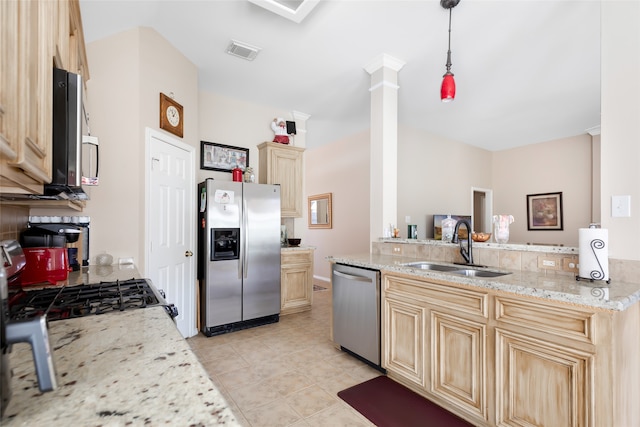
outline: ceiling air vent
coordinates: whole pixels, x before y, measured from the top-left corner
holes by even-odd
[[[257,55],[260,50],[260,48],[241,42],[236,41],[232,40],[228,46],[226,50],[227,53],[250,61],[254,59]]]

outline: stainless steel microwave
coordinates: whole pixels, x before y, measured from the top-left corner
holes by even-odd
[[[83,136],[86,125],[83,108],[83,85],[82,76],[54,67],[53,72],[52,163],[52,182],[44,186],[45,196],[56,196],[76,200],[85,200],[89,198],[82,187],[82,162]]]

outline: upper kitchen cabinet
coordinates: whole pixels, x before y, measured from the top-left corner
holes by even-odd
[[[78,72],[87,73],[87,67],[78,0],[1,2],[0,9],[0,192],[42,194],[44,184],[52,181],[52,74],[54,65]]]
[[[259,182],[265,184],[279,184],[281,188],[281,217],[302,217],[302,192],[303,156],[304,148],[290,146],[272,142],[264,142],[258,146],[259,152]]]
[[[82,76],[84,84],[88,81],[90,77],[85,45],[83,29],[81,17],[79,0],[68,1],[69,7],[69,24],[67,41],[69,53],[69,63],[67,71],[78,74]]]

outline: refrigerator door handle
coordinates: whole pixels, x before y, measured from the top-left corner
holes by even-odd
[[[249,236],[248,227],[248,221],[249,223],[248,215],[247,202],[245,198],[243,198],[243,214],[242,218],[243,222],[244,238],[242,241],[243,246],[242,251],[243,252],[242,257],[242,262],[243,278],[246,279],[248,272],[248,256],[247,252]]]

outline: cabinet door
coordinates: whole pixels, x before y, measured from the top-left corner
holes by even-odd
[[[304,149],[299,147],[293,147],[271,142],[265,142],[258,145],[259,155],[259,182],[269,184],[279,184],[281,189],[281,217],[302,217],[302,185],[303,163],[302,158]]]
[[[282,285],[281,296],[281,314],[288,314],[303,311],[311,308],[312,298],[312,270],[310,264],[298,264],[290,266],[282,266],[281,273],[281,281]]]
[[[86,89],[87,82],[90,78],[82,25],[79,1],[76,0],[69,2],[69,11],[68,42],[68,50],[69,60],[68,71],[79,74],[83,77],[83,83]],[[86,94],[87,90],[82,93]]]
[[[403,377],[421,388],[425,386],[424,368],[425,364],[425,340],[425,309],[421,306],[387,296],[384,300],[384,321],[383,330],[385,335],[383,339],[383,367],[389,372]]]
[[[55,34],[56,34],[54,50],[55,67],[70,71],[69,66],[69,49],[70,27],[70,2],[67,0],[59,0],[56,2],[57,12],[57,16]]]
[[[44,1],[34,1],[32,2],[21,2],[21,13],[20,34],[25,36],[21,43],[19,63],[22,67],[19,77],[23,78],[21,88],[20,101],[22,105],[20,117],[20,150],[15,164],[40,183],[51,182],[52,89],[53,37],[55,3]]]
[[[16,159],[18,150],[17,146],[18,110],[18,69],[17,65],[18,59],[18,2],[10,1],[1,1],[0,6],[0,157],[4,160],[11,161]]]
[[[506,426],[556,426],[577,427],[593,425],[593,414],[590,408],[594,398],[592,382],[594,361],[593,355],[522,335],[496,329],[496,355],[497,425]]]
[[[486,324],[431,310],[431,337],[430,341],[431,357],[431,379],[430,392],[477,417],[487,420],[486,397]]]

